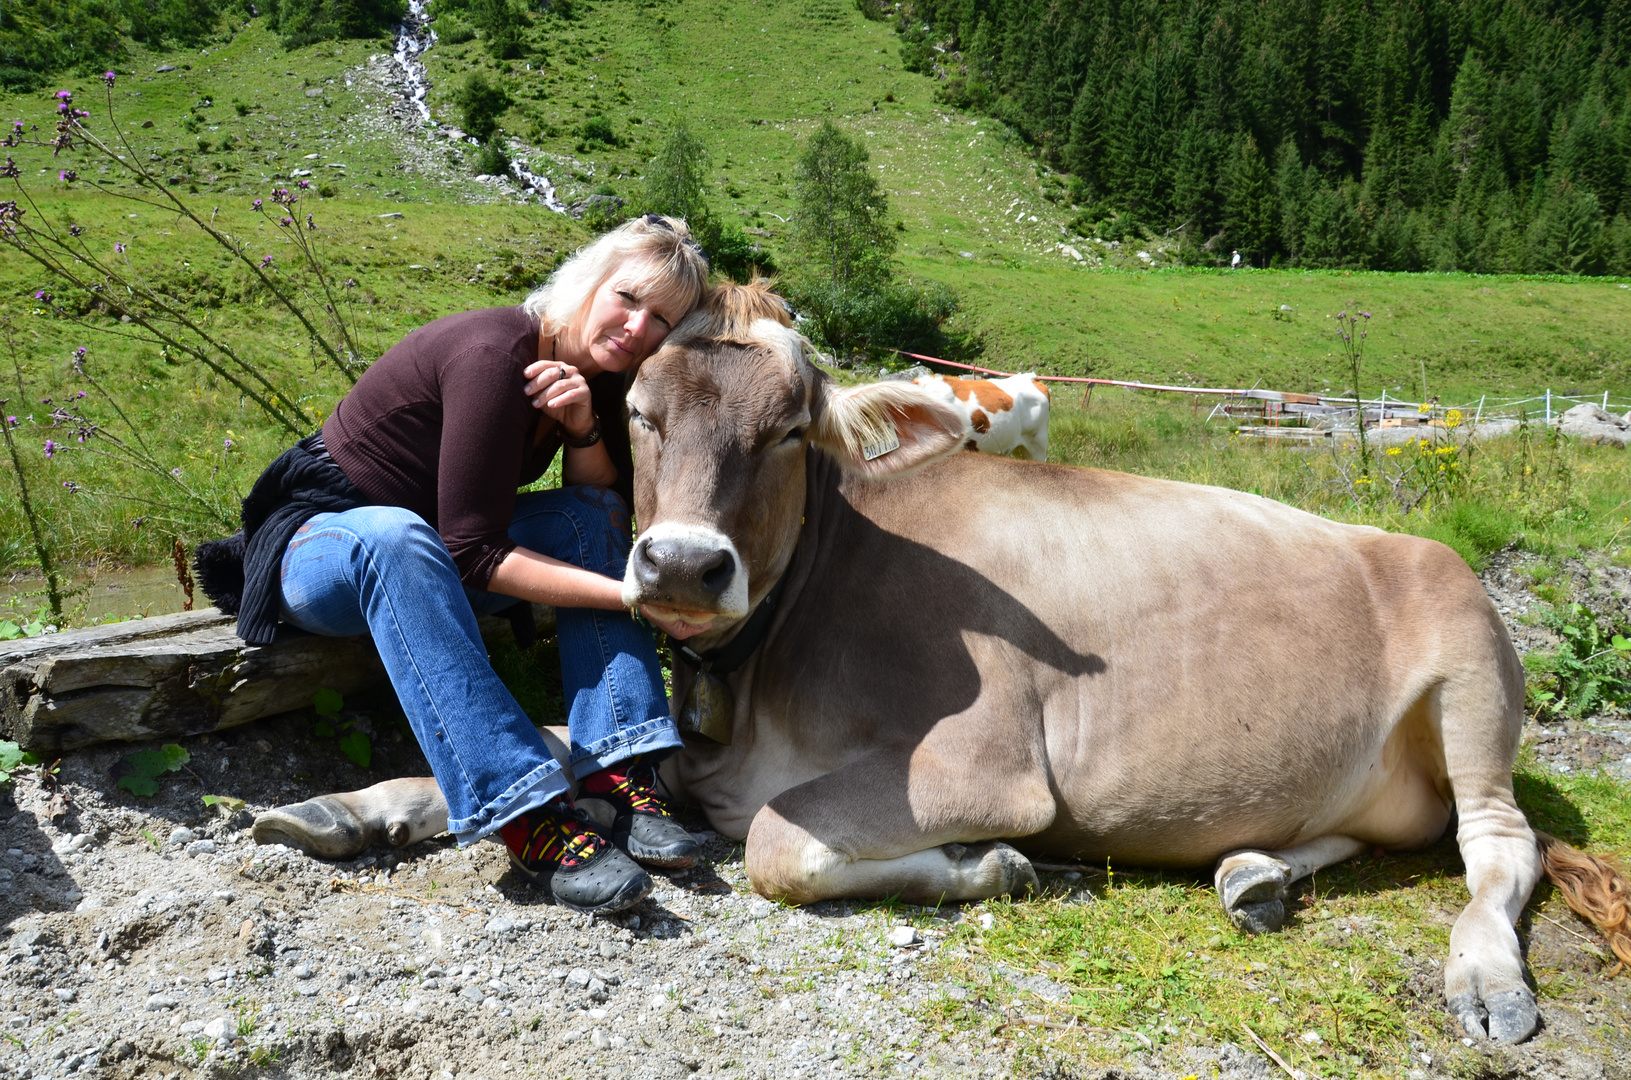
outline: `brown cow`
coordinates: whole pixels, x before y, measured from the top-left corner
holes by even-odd
[[[624,598],[670,608],[707,628],[685,645],[707,663],[746,626],[765,626],[754,650],[723,679],[735,701],[717,744],[695,739],[663,768],[670,785],[697,801],[720,833],[746,839],[747,874],[762,895],[789,900],[897,896],[913,901],[974,900],[1022,890],[1035,882],[1028,855],[1175,867],[1212,866],[1223,907],[1245,931],[1277,929],[1291,882],[1370,848],[1413,849],[1437,840],[1455,815],[1472,898],[1453,928],[1444,981],[1448,1004],[1470,1034],[1516,1042],[1538,1023],[1513,924],[1542,870],[1570,862],[1590,888],[1613,884],[1603,865],[1531,831],[1512,796],[1512,767],[1523,717],[1523,672],[1503,625],[1474,575],[1450,550],[1432,541],[1330,522],[1248,493],[956,452],[968,438],[964,417],[910,382],[840,388],[811,363],[805,341],[776,320],[700,337],[684,324],[641,369],[629,395],[640,534],[629,561]],[[424,834],[424,779],[314,801],[376,836],[393,818],[392,799],[421,811],[402,839]],[[699,672],[677,664],[676,701],[685,699]]]

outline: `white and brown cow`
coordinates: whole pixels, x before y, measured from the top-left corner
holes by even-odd
[[[1031,372],[994,379],[978,379],[931,375],[913,380],[946,404],[964,413],[968,420],[971,435],[965,447],[989,453],[1045,462],[1047,455],[1050,394],[1045,384]]]
[[[1611,881],[1600,863],[1531,831],[1513,797],[1512,768],[1522,722],[1523,672],[1504,627],[1473,573],[1444,545],[1332,522],[1248,493],[965,453],[966,416],[908,381],[839,388],[812,364],[802,338],[772,318],[722,333],[684,324],[642,368],[629,393],[640,534],[629,562],[624,598],[680,610],[707,628],[686,644],[701,653],[729,642],[780,581],[779,602],[756,651],[727,678],[736,705],[726,744],[692,741],[663,767],[669,784],[699,804],[720,834],[746,839],[746,871],[760,894],[792,901],[895,896],[922,903],[988,898],[1032,885],[1031,856],[1213,869],[1223,907],[1243,930],[1278,928],[1288,885],[1316,869],[1373,848],[1412,849],[1434,842],[1454,819],[1472,900],[1453,926],[1444,980],[1448,1004],[1470,1034],[1519,1041],[1538,1023],[1513,924],[1543,869],[1572,866],[1586,893]],[[327,814],[367,841],[395,821],[406,841],[437,827],[424,780],[403,780],[273,813],[270,833],[318,848],[340,834],[300,823]],[[679,664],[677,698],[695,676]]]

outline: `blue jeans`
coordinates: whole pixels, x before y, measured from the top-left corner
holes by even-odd
[[[449,830],[464,846],[567,791],[568,783],[540,735],[493,670],[477,628],[476,615],[495,613],[516,602],[514,598],[465,588],[442,538],[422,518],[402,508],[375,506],[313,516],[292,539],[282,561],[282,619],[302,629],[329,637],[371,634],[396,693],[449,806]],[[679,747],[680,739],[669,711],[653,637],[625,612],[558,608],[557,631],[570,736],[572,773],[581,778],[633,755]],[[509,535],[522,547],[621,579],[630,546],[627,510],[619,496],[605,488],[581,486],[519,495]]]

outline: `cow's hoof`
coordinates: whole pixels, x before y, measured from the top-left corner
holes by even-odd
[[[1000,887],[997,895],[1021,896],[1039,889],[1039,879],[1029,859],[1006,843],[997,842],[992,844],[990,855],[997,860],[1000,870]]]
[[[1280,900],[1243,903],[1227,911],[1231,920],[1238,929],[1247,934],[1265,934],[1277,931],[1283,926],[1285,919],[1285,909],[1284,902]]]
[[[267,811],[258,816],[252,828],[252,836],[258,845],[279,844],[300,849],[315,857],[336,860],[351,858],[363,852],[371,841],[369,831],[362,821],[336,800],[324,796]]]
[[[1498,1042],[1513,1044],[1523,1041],[1535,1031],[1540,1021],[1535,996],[1526,988],[1521,990],[1491,995],[1487,1001],[1489,1037]]]
[[[1232,922],[1243,932],[1255,934],[1272,932],[1281,928],[1285,920],[1286,872],[1276,864],[1248,862],[1229,871],[1219,883],[1220,899]]]
[[[1474,994],[1463,994],[1448,998],[1447,1005],[1449,1010],[1460,1022],[1467,1037],[1482,1039],[1488,1037],[1485,1025],[1486,1013],[1482,1002]]]
[[[1533,994],[1526,989],[1492,994],[1485,1002],[1470,994],[1459,995],[1447,1001],[1450,1011],[1455,1014],[1469,1037],[1482,1040],[1486,1038],[1508,1044],[1518,1043],[1529,1037],[1537,1028],[1539,1019],[1536,1001]]]

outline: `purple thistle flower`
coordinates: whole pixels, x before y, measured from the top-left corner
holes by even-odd
[[[75,395],[76,399],[84,399],[87,395],[87,391],[80,390]]]
[[[44,443],[44,456],[48,459],[53,458],[58,447],[58,444],[51,440],[47,439]]]
[[[73,183],[77,178],[77,174],[75,170],[71,169],[59,170],[59,180],[64,182]]]
[[[19,418],[13,414],[6,417],[8,425],[15,427],[20,424]]]
[[[263,204],[261,198],[256,198],[252,204],[252,208],[257,211],[261,210]]]
[[[293,220],[286,216],[279,219],[279,225],[286,227],[293,225]]]
[[[310,188],[310,181],[302,178],[298,183],[299,189],[305,190]]]
[[[14,131],[19,134],[23,133],[25,130],[25,122],[18,120],[14,120],[13,122]]]
[[[262,268],[270,267],[273,261],[273,256],[269,254],[264,256],[260,264]]]
[[[72,481],[64,481],[63,486],[68,490],[70,494],[78,494],[81,489],[78,484]]]
[[[50,304],[53,299],[52,295],[42,289],[34,294],[34,298],[39,301],[46,304]]]
[[[306,220],[308,229],[313,231],[316,228],[313,214],[308,213]]]
[[[178,478],[182,476],[182,470],[178,467],[171,469],[171,474]]]
[[[234,440],[230,438],[225,438],[223,441],[223,449],[226,451],[230,451],[234,445]]]
[[[111,70],[103,72],[102,79],[110,89],[114,84],[116,79],[116,73]]]
[[[64,102],[71,102],[73,96],[71,91],[65,90],[60,90],[53,96],[56,100]]]
[[[122,255],[126,249],[126,245],[122,242],[116,242],[114,246],[115,252]]]

